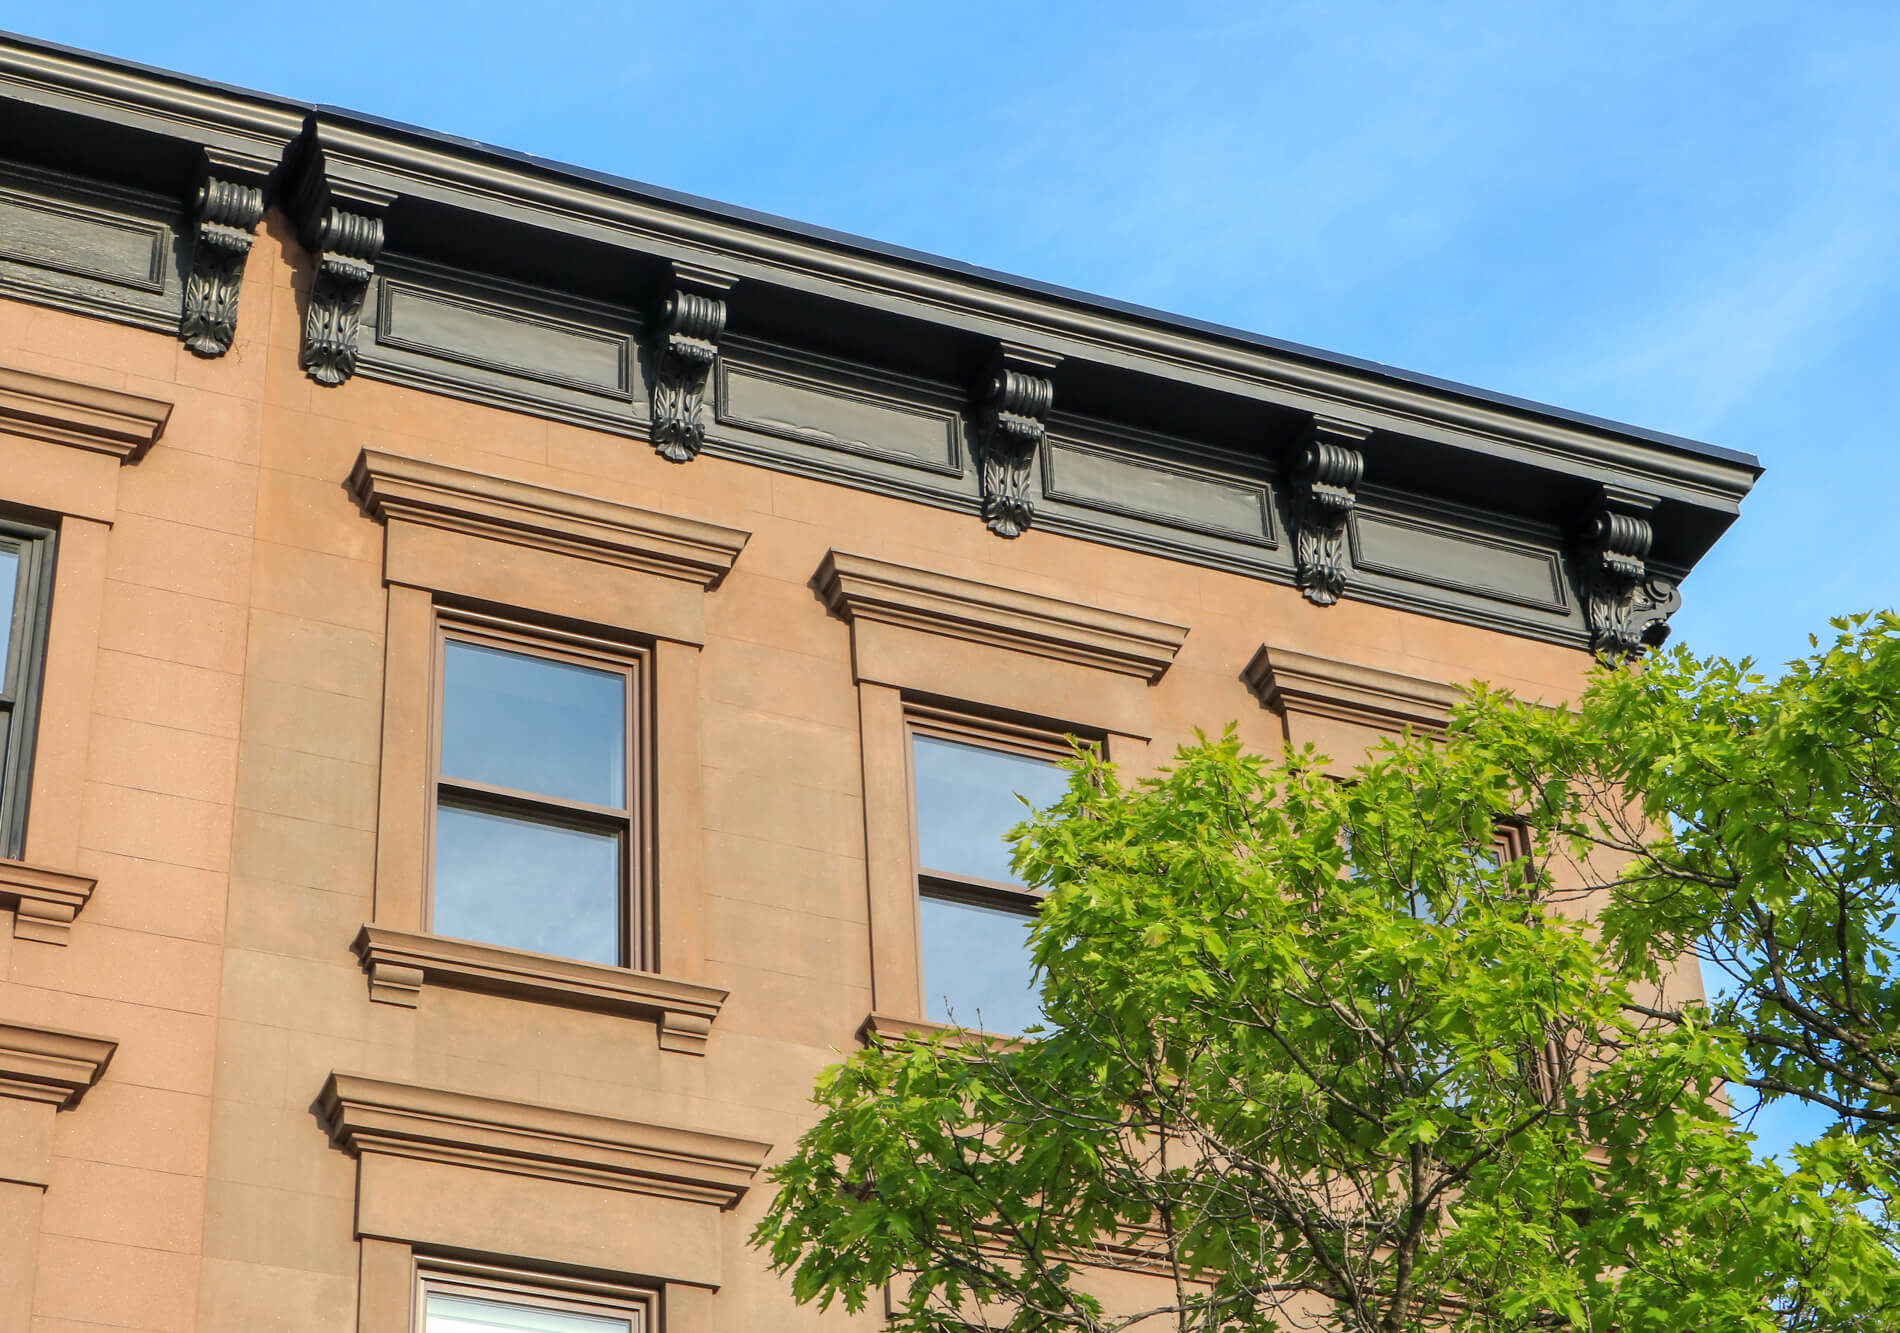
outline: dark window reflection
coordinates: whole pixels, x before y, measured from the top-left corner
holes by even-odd
[[[444,669],[442,775],[605,806],[626,805],[626,679],[619,674],[453,640],[446,643]]]
[[[920,877],[921,954],[926,1018],[1003,1035],[1017,1035],[1042,1019],[1026,942],[1037,901],[1030,893],[984,902],[949,877],[1014,884],[1006,833],[1032,813],[1057,801],[1067,786],[1067,773],[1049,759],[917,734],[912,739]]]
[[[1027,938],[1034,913],[924,895],[920,902],[923,969],[927,1019],[1008,1036],[1020,1035],[1028,1026],[1042,1022],[1038,995],[1032,983]]]
[[[438,934],[611,965],[619,965],[622,841],[618,833],[583,830],[512,813],[501,813],[443,802],[437,812],[433,930]]]
[[[1038,810],[1056,801],[1067,787],[1067,773],[1046,759],[918,735],[913,738],[919,862],[926,869],[1004,882],[1016,882],[1009,866],[1010,850],[1003,836],[1029,814],[1018,794]]]
[[[0,690],[4,690],[6,683],[4,677],[9,660],[18,578],[19,556],[17,551],[0,545]]]

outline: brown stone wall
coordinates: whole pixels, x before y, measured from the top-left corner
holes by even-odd
[[[871,931],[882,868],[867,870],[866,775],[888,783],[891,756],[862,752],[883,683],[858,683],[852,625],[826,611],[811,580],[830,549],[1188,628],[1177,657],[1153,686],[1032,655],[1011,658],[1010,695],[1056,724],[1135,698],[1146,717],[1115,714],[1111,752],[1139,766],[1232,719],[1254,747],[1277,747],[1287,732],[1241,680],[1261,644],[1444,682],[1477,675],[1552,700],[1575,692],[1588,665],[1581,652],[1353,602],[1317,609],[1289,588],[1035,531],[1005,542],[962,515],[709,457],[678,467],[634,441],[367,380],[322,389],[297,369],[299,295],[309,264],[274,214],[250,254],[236,345],[224,359],[201,362],[172,339],[59,312],[0,302],[0,365],[173,403],[170,424],[144,458],[125,464],[0,433],[0,503],[33,487],[67,505],[26,861],[98,881],[64,947],[0,932],[0,1021],[94,1034],[119,1043],[99,1083],[56,1118],[30,1282],[35,1333],[92,1329],[397,1330],[412,1250],[459,1248],[665,1284],[668,1333],[812,1324],[743,1244],[766,1196],[756,1186],[731,1210],[640,1185],[639,1149],[618,1145],[603,1162],[612,1186],[495,1167],[511,1150],[487,1130],[471,1166],[384,1151],[382,1112],[325,1109],[325,1081],[338,1072],[434,1092],[406,1115],[442,1124],[441,1094],[476,1094],[501,1122],[541,1107],[785,1148],[807,1120],[811,1078],[851,1045],[867,1014],[903,1003],[873,992],[874,952],[914,947]],[[366,448],[701,521],[750,534],[729,573],[709,592],[677,578],[494,544],[447,558],[501,563],[466,575],[518,583],[527,613],[541,592],[582,605],[698,607],[704,646],[679,629],[660,658],[662,706],[692,725],[659,729],[661,969],[672,980],[727,990],[702,1055],[659,1047],[655,1019],[422,982],[413,1006],[373,1002],[352,940],[405,892],[377,876],[418,832],[385,812],[427,805],[402,735],[416,720],[385,702],[385,670],[409,670],[420,646],[385,584],[385,533],[346,486]],[[1332,719],[1316,733],[1337,749],[1365,743],[1372,731]],[[352,1132],[364,1165],[331,1142]]]

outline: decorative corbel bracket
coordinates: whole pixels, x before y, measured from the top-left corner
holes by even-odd
[[[1044,438],[1047,417],[1053,405],[1054,386],[1050,377],[1062,357],[1016,343],[1000,342],[974,394],[973,415],[983,514],[989,530],[1004,538],[1016,538],[1032,524],[1034,506],[1030,485],[1033,459]]]
[[[1297,586],[1311,603],[1322,606],[1334,604],[1343,593],[1348,562],[1346,531],[1364,469],[1363,444],[1372,432],[1369,427],[1329,416],[1315,415],[1292,455],[1288,479]]]
[[[656,334],[653,360],[651,442],[661,457],[680,464],[694,459],[703,445],[705,426],[703,408],[707,383],[718,354],[718,343],[727,318],[726,293],[737,283],[737,277],[674,260],[668,284],[654,319]]]
[[[1668,618],[1681,606],[1681,595],[1673,578],[1650,568],[1647,559],[1653,538],[1650,516],[1657,503],[1656,497],[1607,485],[1577,534],[1580,582],[1595,654],[1609,659],[1626,660],[1639,656],[1646,647],[1661,645],[1669,634]]]
[[[265,209],[265,186],[272,164],[235,154],[208,150],[195,200],[196,240],[191,267],[185,278],[180,336],[189,350],[201,357],[216,358],[228,351],[235,335],[242,275],[255,228]]]
[[[329,387],[349,380],[356,368],[359,315],[384,242],[384,214],[396,197],[386,191],[353,185],[346,188],[326,177],[321,153],[312,155],[290,203],[303,245],[314,255],[315,267],[309,292],[299,364],[314,380]]]

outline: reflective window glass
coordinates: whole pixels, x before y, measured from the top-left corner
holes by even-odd
[[[920,959],[927,1019],[1012,1037],[1042,1019],[1026,941],[1038,900],[1031,891],[1014,892],[1004,886],[1016,885],[1007,833],[1035,811],[1056,802],[1067,788],[1068,774],[1052,758],[915,732],[911,740],[919,871]]]
[[[3,675],[9,659],[18,580],[20,558],[18,551],[0,544],[0,675]],[[0,679],[0,690],[5,688],[4,679]]]
[[[433,931],[438,934],[612,965],[620,963],[622,836],[617,832],[577,828],[527,815],[444,803],[437,810]]]
[[[1046,758],[965,744],[918,733],[913,747],[919,862],[923,869],[1002,882],[1014,882],[1005,834],[1030,814],[1018,794],[1038,810],[1056,801],[1067,787],[1068,773]]]
[[[633,1321],[625,1317],[602,1316],[531,1305],[512,1303],[434,1291],[427,1293],[423,1333],[632,1333]]]
[[[628,772],[630,687],[638,667],[616,670],[476,641],[445,636],[441,662],[441,733],[430,928],[437,934],[615,966],[638,958],[638,942],[629,938],[630,851],[635,825]]]
[[[51,608],[54,531],[0,515],[0,858],[18,858],[23,854],[35,742],[37,702],[44,665],[43,656]]]
[[[1039,998],[1032,981],[1027,938],[1034,914],[1028,910],[1015,910],[926,895],[919,900],[926,1019],[1004,1035],[1019,1035],[1030,1025],[1042,1022]]]
[[[602,806],[622,807],[626,794],[626,681],[621,674],[450,639],[444,657],[442,775]]]

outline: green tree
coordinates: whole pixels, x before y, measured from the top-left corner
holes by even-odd
[[[1017,871],[1048,894],[1031,936],[1050,1028],[1018,1043],[961,1034],[873,1045],[826,1073],[816,1091],[821,1117],[773,1174],[780,1191],[755,1235],[802,1300],[860,1307],[888,1284],[901,1330],[1111,1333],[1161,1320],[1187,1330],[1737,1330],[1900,1329],[1900,1263],[1892,1196],[1900,1130],[1893,956],[1900,620],[1839,621],[1840,639],[1770,683],[1741,665],[1670,652],[1634,669],[1600,669],[1577,709],[1547,709],[1477,688],[1444,738],[1391,742],[1340,783],[1308,751],[1272,762],[1243,752],[1231,734],[1184,749],[1160,776],[1133,784],[1079,752],[1066,798],[1017,831]],[[1738,1089],[1826,1106],[1834,1123],[1784,1163],[1760,1160],[1727,1111]],[[1102,1263],[1147,1270],[1161,1296],[1140,1311],[1104,1305],[1092,1279]],[[1669,981],[1692,956],[1724,983],[1712,1003],[1686,1003]]]

